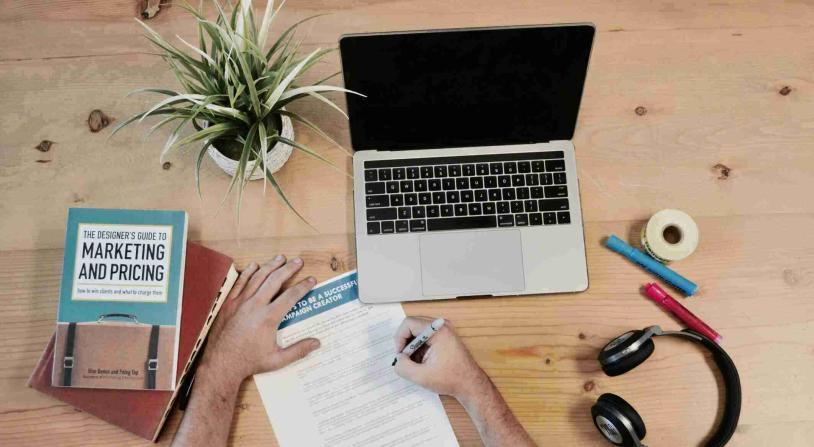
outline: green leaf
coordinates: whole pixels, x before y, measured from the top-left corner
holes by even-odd
[[[205,61],[209,62],[212,66],[216,66],[215,61],[207,54],[200,49],[192,45],[176,34],[176,38],[177,38],[191,49],[197,54],[201,56]]]
[[[181,129],[184,123],[180,123],[176,128],[170,135],[165,142],[160,155],[159,162],[162,163],[164,162],[164,158],[168,153],[170,149],[177,141],[179,137]]]
[[[341,87],[322,85],[312,85],[314,86],[309,86],[294,88],[287,91],[280,96],[280,101],[302,94],[326,92],[343,92],[358,95],[366,98],[366,95],[350,90]]]
[[[115,126],[108,138],[110,138],[114,135],[120,130],[127,125],[144,118],[148,116],[167,114],[177,112],[172,108],[168,108],[166,109],[162,109],[156,110],[148,114],[148,112],[144,112],[136,114],[127,119]]]
[[[317,14],[319,15],[310,16],[303,19],[295,23],[288,28],[281,34],[272,46],[266,53],[266,60],[270,60],[273,54],[283,46],[287,40],[298,27],[305,22],[328,14]]]
[[[145,141],[156,131],[160,128],[172,121],[184,118],[181,116],[171,116],[162,120],[158,123],[150,128],[148,132],[143,136],[143,141]]]
[[[199,197],[202,201],[202,194],[200,186],[200,172],[203,159],[206,154],[208,149],[212,144],[211,140],[208,140],[203,146],[200,151],[197,157],[195,173],[196,189]]]
[[[182,121],[178,125],[168,138],[163,148],[160,157],[160,159],[162,162],[165,156],[176,141],[177,141],[181,131],[186,124],[195,118],[198,114],[204,107],[207,103],[201,103],[191,110],[188,116],[184,116]]]
[[[233,123],[218,123],[203,129],[175,142],[168,148],[167,152],[171,151],[179,147],[204,139],[213,139],[227,131],[237,129],[240,127]]]
[[[236,23],[234,29],[236,34],[242,36],[250,35],[250,30],[252,21],[249,15],[252,10],[251,6],[251,1],[243,0],[238,0],[238,2],[234,9],[233,13],[236,14]]]
[[[172,90],[156,88],[141,88],[132,91],[127,94],[128,97],[135,94],[147,92],[154,93],[162,94],[168,96],[176,96],[181,94]]]
[[[139,121],[141,121],[148,116],[154,111],[163,107],[181,102],[194,102],[194,99],[201,100],[206,98],[202,95],[179,94],[179,95],[172,97],[166,99],[161,101],[155,105],[145,113]]]
[[[182,71],[172,59],[165,57],[164,58],[168,64],[179,82],[186,91],[190,93],[196,93],[201,92],[206,90],[200,84],[197,80],[192,80],[188,79],[186,74]]]
[[[112,131],[108,136],[108,140],[123,128],[133,122],[141,119],[144,114],[144,112],[133,115],[115,126]]]
[[[324,58],[328,54],[333,52],[337,50],[336,48],[329,48],[327,49],[319,50],[316,56],[309,61],[302,69],[298,76],[306,72],[314,65]]]
[[[199,47],[202,52],[207,53],[207,47],[203,29],[198,22],[197,26]],[[203,18],[203,0],[200,0],[199,5],[199,11],[191,10],[191,12],[198,18]]]
[[[338,71],[314,83],[314,85],[318,85],[322,84],[335,77],[341,74],[342,72],[343,71]]]
[[[252,145],[257,133],[257,123],[255,123],[249,130],[245,137],[244,146],[240,159],[238,161],[238,166],[220,206],[222,207],[237,182],[240,181],[240,190],[242,190],[245,184],[244,177],[249,155],[252,151]],[[239,193],[239,197],[241,197],[242,193]]]
[[[261,49],[265,44],[273,20],[285,3],[285,0],[283,0],[276,10],[274,8],[274,0],[267,0],[267,2],[260,28],[259,29],[257,39],[258,45]]]
[[[330,137],[328,134],[323,131],[315,124],[298,114],[285,110],[279,110],[276,112],[283,116],[287,116],[293,120],[301,123],[305,125],[311,129],[320,136],[331,143],[343,150],[348,155],[352,156],[352,153],[343,146]]]
[[[231,31],[236,32],[237,30],[237,21],[239,9],[235,4],[233,7],[232,5],[232,11],[229,23],[231,27]],[[238,4],[243,0],[237,0]]]
[[[240,111],[236,109],[215,104],[206,104],[206,109],[210,110],[220,115],[224,115],[230,117],[235,118],[249,125],[252,124],[248,116]]]
[[[327,104],[336,110],[340,113],[348,120],[348,114],[338,106],[326,97],[318,93],[314,92],[307,92],[308,95],[320,100]]]
[[[245,85],[243,84],[241,84],[236,87],[235,96],[235,98],[240,98],[241,95],[245,89]]]
[[[241,52],[237,51],[235,55],[242,71],[242,73],[246,80],[246,85],[252,105],[255,111],[256,115],[261,116],[262,110],[257,92],[251,72]]]
[[[269,171],[265,171],[265,175],[268,181],[275,189],[281,198],[291,211],[303,222],[316,232],[319,231],[305,219],[298,211],[290,201],[283,190],[274,177]]]
[[[220,21],[224,21],[222,22],[225,26],[226,24],[227,13],[224,11],[219,1],[217,0],[212,0],[212,2],[218,11],[218,15],[217,20]]]
[[[258,135],[261,147],[261,161],[263,170],[266,171],[267,167],[266,160],[268,152],[268,145],[266,127],[262,121],[258,123]],[[264,176],[264,187],[263,191],[265,195],[266,187],[266,181]]]
[[[315,56],[321,49],[317,49],[295,66],[281,82],[277,86],[266,101],[265,106],[269,109],[273,109],[275,104],[281,97],[288,86],[311,58]]]
[[[243,151],[238,166],[238,171],[235,173],[239,175],[240,186],[238,190],[238,196],[236,204],[237,220],[237,226],[239,231],[242,200],[242,195],[249,178],[250,178],[259,163],[254,164],[252,171],[247,179],[245,172],[247,164],[249,159],[248,155],[252,152],[255,136],[257,135],[258,123],[256,123],[249,132],[245,141]]]
[[[311,149],[304,145],[295,141],[286,138],[281,136],[275,136],[271,137],[271,141],[278,141],[291,146],[307,154],[324,162],[332,167],[339,172],[347,176],[352,178],[353,177],[331,161],[325,158]]]
[[[134,19],[147,30],[148,34],[146,37],[154,44],[165,51],[170,56],[174,57],[176,61],[190,67],[206,72],[206,65],[193,59],[188,55],[172,45],[151,28],[139,19]]]

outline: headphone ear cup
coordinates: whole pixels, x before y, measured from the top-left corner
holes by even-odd
[[[622,398],[614,394],[606,393],[599,397],[596,404],[591,408],[591,412],[594,423],[597,428],[608,441],[618,446],[631,446],[635,445],[630,432],[615,413],[609,410],[614,410],[627,419],[632,427],[638,439],[641,440],[646,436],[646,429],[643,420],[636,410]]]
[[[626,373],[645,361],[653,353],[655,348],[652,338],[647,340],[635,351],[611,363],[602,365],[602,369],[605,374],[609,376],[617,376]]]
[[[619,396],[611,393],[602,394],[599,399],[610,404],[630,420],[639,439],[643,439],[646,434],[646,428],[643,420],[636,410],[625,400]]]

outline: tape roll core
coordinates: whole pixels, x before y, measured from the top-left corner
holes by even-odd
[[[685,258],[694,252],[699,241],[699,233],[697,225],[691,217],[682,211],[673,209],[666,209],[658,212],[652,216],[641,232],[641,242],[647,253],[654,258],[665,263],[680,260]]]

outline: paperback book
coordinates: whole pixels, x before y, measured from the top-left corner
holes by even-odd
[[[125,389],[174,390],[176,383],[178,349],[188,216],[182,211],[93,209],[71,208],[68,214],[64,257],[54,350],[54,366],[51,379],[52,386],[63,387]]]

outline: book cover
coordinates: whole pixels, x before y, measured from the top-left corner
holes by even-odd
[[[226,255],[191,242],[187,245],[187,260],[184,273],[183,308],[180,331],[177,385],[175,391],[94,389],[52,386],[51,381],[54,359],[55,334],[51,338],[40,360],[29,378],[28,386],[148,440],[156,440],[180,392],[185,388],[181,386],[191,371],[191,366],[198,355],[204,340],[222,305],[238,276],[231,259]]]
[[[187,228],[187,213],[181,211],[96,209],[70,208],[68,214],[65,247],[54,350],[53,386],[87,388],[173,390],[176,383],[178,351],[178,329],[180,324]]]

